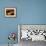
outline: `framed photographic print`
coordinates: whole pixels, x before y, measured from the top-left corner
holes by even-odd
[[[19,24],[18,27],[18,39],[19,37],[18,41],[20,42],[21,40],[25,40],[38,41],[46,41],[46,25],[44,24]]]
[[[5,8],[5,16],[8,17],[16,17],[16,8]]]

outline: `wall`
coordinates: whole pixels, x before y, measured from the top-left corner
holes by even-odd
[[[26,0],[22,2],[22,6],[21,9],[22,7],[22,12],[21,23],[26,24],[46,24],[46,0]]]
[[[46,0],[1,0],[0,3],[0,44],[7,44],[8,42],[7,35],[8,37],[9,32],[18,32],[17,27],[18,24],[46,24]],[[16,7],[17,11],[17,17],[15,18],[5,18],[5,15],[3,14],[4,12],[4,8],[6,7]],[[16,42],[17,42],[17,41],[16,40]]]

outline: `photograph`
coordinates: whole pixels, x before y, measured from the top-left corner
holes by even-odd
[[[5,8],[5,16],[8,17],[16,17],[16,8]]]
[[[46,41],[46,25],[43,24],[18,24],[18,41],[19,41],[19,44],[20,46],[31,46],[32,45],[32,43],[34,44],[35,43],[38,44],[39,43],[39,45],[42,45],[40,44],[42,42],[43,45],[43,42],[45,42]],[[40,42],[40,43],[39,43]]]
[[[25,24],[21,24],[23,25],[19,25],[18,29],[20,32],[20,42],[21,40],[25,40],[38,41],[46,41],[46,25],[35,25],[27,24],[29,25]],[[20,28],[20,29],[19,30],[19,28]],[[19,32],[18,31],[18,33],[19,33]]]

